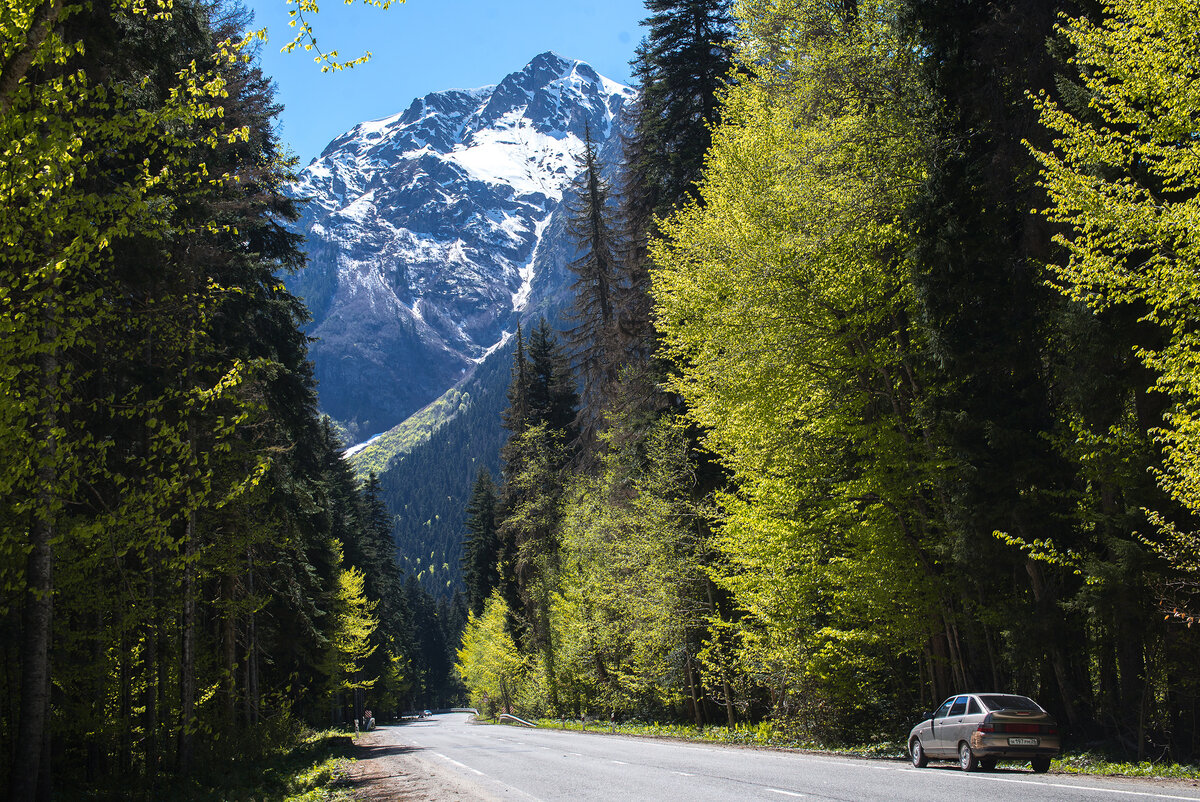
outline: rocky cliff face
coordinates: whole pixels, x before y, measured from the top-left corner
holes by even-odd
[[[395,425],[460,381],[513,333],[517,321],[543,298],[561,294],[568,244],[551,240],[561,228],[561,201],[574,175],[586,132],[598,143],[615,143],[618,115],[633,91],[598,75],[589,65],[545,52],[495,86],[432,93],[416,100],[402,114],[361,124],[332,142],[301,174],[294,193],[311,199],[296,227],[306,235],[310,267],[287,280],[292,291],[304,297],[314,318],[308,332],[320,339],[311,347],[323,410],[347,426],[353,439],[360,440]]]

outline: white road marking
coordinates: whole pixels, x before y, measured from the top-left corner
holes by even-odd
[[[805,794],[787,791],[785,790],[768,787],[765,787],[764,790],[779,794],[788,796],[793,797],[805,797]]]
[[[623,761],[615,760],[610,760],[611,763],[622,765],[629,765],[629,763]]]
[[[487,776],[482,772],[440,753],[433,753],[437,756],[455,765],[472,772],[480,776]]]
[[[691,777],[696,775],[690,773],[678,771],[672,771],[672,773],[681,776]]]
[[[1098,786],[1074,785],[1070,784],[1006,778],[982,775],[974,775],[977,779],[1019,784],[1036,785],[1052,788],[1063,788],[1075,790],[1083,790],[1091,792],[1100,792],[1133,796],[1148,797],[1159,799],[1189,800],[1195,802],[1199,797],[1189,796],[1176,796],[1153,792],[1136,791],[1106,788]]]

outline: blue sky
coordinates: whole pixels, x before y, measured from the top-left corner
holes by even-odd
[[[274,79],[283,105],[281,139],[306,165],[330,140],[362,121],[383,117],[403,110],[413,98],[442,89],[475,87],[498,82],[507,74],[520,69],[537,54],[551,49],[566,57],[587,61],[605,76],[622,83],[631,84],[629,63],[644,32],[639,23],[647,15],[641,0],[408,0],[385,11],[357,2],[347,8],[340,0],[323,0],[320,13],[311,18],[322,50],[336,49],[347,60],[370,50],[373,55],[370,63],[338,73],[322,74],[307,53],[280,54],[279,50],[291,37],[285,0],[245,0],[255,15],[254,28],[267,27],[270,41],[259,50],[264,71]]]

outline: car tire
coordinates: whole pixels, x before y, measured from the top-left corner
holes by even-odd
[[[928,764],[928,757],[925,752],[919,739],[914,739],[910,745],[910,753],[912,765],[916,768],[925,768]]]
[[[1032,770],[1036,773],[1044,773],[1049,770],[1051,763],[1051,758],[1047,757],[1040,757],[1031,759],[1031,764]]]
[[[997,762],[995,759],[981,759],[979,762],[980,768],[985,771],[992,771],[995,769]]]
[[[972,772],[978,770],[979,766],[979,761],[966,742],[962,742],[959,747],[959,763],[963,771],[968,772]]]

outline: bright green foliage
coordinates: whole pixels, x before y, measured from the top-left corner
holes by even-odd
[[[378,603],[368,599],[364,592],[364,576],[360,569],[353,567],[339,570],[336,594],[333,600],[333,627],[330,636],[329,669],[330,687],[335,693],[340,691],[372,688],[379,677],[363,676],[364,662],[374,653],[377,647],[371,643],[371,637],[379,623],[373,614]]]
[[[688,685],[685,675],[695,657],[691,636],[703,626],[708,610],[700,602],[706,580],[701,564],[702,549],[698,517],[688,494],[694,484],[683,423],[667,416],[653,424],[644,439],[618,444],[612,435],[625,429],[621,422],[604,436],[603,463],[598,476],[578,476],[568,493],[562,528],[560,589],[554,608],[560,680],[567,705],[578,712],[649,711],[680,708]]]
[[[486,602],[482,615],[471,613],[458,651],[456,668],[468,690],[473,705],[489,715],[498,711],[513,713],[519,701],[530,698],[531,672],[529,663],[521,656],[507,627],[508,608],[499,594],[493,594]]]
[[[325,52],[318,46],[313,26],[309,19],[317,15],[320,9],[317,0],[286,0],[287,5],[296,7],[289,10],[290,19],[288,24],[296,31],[291,41],[285,44],[281,51],[291,53],[298,47],[307,52],[314,53],[313,61],[321,66],[321,72],[335,72],[356,67],[369,61],[371,57],[370,51],[349,61],[341,61],[337,50]],[[364,5],[376,7],[383,10],[388,9],[396,0],[363,0]],[[354,0],[344,0],[346,6],[353,4]],[[398,0],[402,4],[406,0]]]
[[[1067,20],[1060,29],[1076,51],[1073,60],[1089,102],[1086,113],[1074,113],[1042,95],[1037,99],[1043,123],[1057,134],[1053,151],[1036,153],[1043,167],[1043,183],[1054,204],[1045,214],[1069,228],[1055,238],[1069,250],[1070,260],[1066,265],[1052,265],[1060,290],[1098,311],[1127,304],[1168,333],[1165,344],[1142,346],[1137,353],[1157,377],[1156,387],[1175,401],[1159,434],[1167,456],[1163,482],[1174,498],[1194,512],[1200,512],[1200,335],[1196,311],[1200,306],[1200,145],[1200,69],[1195,42],[1200,31],[1200,4],[1192,0],[1112,0],[1103,4],[1103,20],[1097,23],[1083,17]]]
[[[653,248],[659,331],[681,369],[671,382],[688,403],[690,417],[706,429],[706,442],[733,474],[735,490],[722,496],[718,548],[727,564],[716,575],[746,615],[734,625],[742,669],[767,687],[788,689],[776,700],[781,713],[834,708],[851,717],[882,690],[877,684],[882,664],[919,648],[935,598],[922,538],[929,503],[931,462],[916,424],[908,340],[911,292],[902,258],[906,240],[896,218],[922,176],[921,132],[913,117],[916,63],[913,45],[895,27],[895,8],[886,3],[858,6],[858,13],[802,1],[743,3],[747,36],[738,57],[745,74],[728,90],[700,192],[703,204],[690,206],[663,225],[664,239]]]

